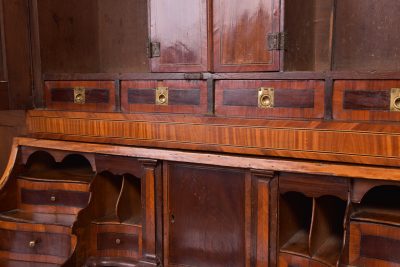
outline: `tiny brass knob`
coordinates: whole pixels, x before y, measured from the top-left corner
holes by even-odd
[[[158,98],[160,104],[165,104],[167,99],[165,94],[160,94]]]
[[[117,245],[121,244],[121,240],[120,239],[116,239],[115,242]]]
[[[34,248],[36,245],[36,241],[30,241],[29,243],[29,247],[32,248]]]
[[[50,200],[52,201],[50,202],[55,202],[56,201],[56,197],[55,196],[51,196]]]

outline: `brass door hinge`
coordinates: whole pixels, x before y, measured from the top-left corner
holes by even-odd
[[[159,42],[149,42],[148,50],[148,54],[149,58],[153,58],[160,57],[161,50],[161,46]]]
[[[268,34],[267,40],[268,42],[268,50],[272,51],[275,50],[285,50],[285,44],[287,36],[286,35],[284,32],[279,32],[277,33],[272,33]]]

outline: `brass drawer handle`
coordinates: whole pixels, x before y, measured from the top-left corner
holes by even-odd
[[[52,201],[50,202],[55,202],[56,201],[56,197],[55,196],[51,196],[50,200]]]
[[[118,246],[119,245],[121,244],[121,240],[120,239],[116,239],[115,242]]]
[[[392,111],[396,112],[400,112],[400,88],[392,88],[391,91],[390,109]]]
[[[269,88],[261,87],[258,92],[258,107],[261,108],[267,109],[275,107],[274,106],[274,88]]]
[[[168,87],[157,87],[156,90],[156,105],[168,105],[168,100],[169,102],[168,95]]]
[[[81,87],[75,87],[74,90],[74,103],[77,104],[85,104],[86,100],[86,92],[85,88]]]

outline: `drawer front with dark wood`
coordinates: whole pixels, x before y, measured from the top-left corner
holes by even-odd
[[[315,80],[309,81],[280,81],[252,80],[246,81],[242,80],[236,81],[230,81],[218,81],[216,84],[216,114],[219,116],[232,116],[264,118],[294,118],[319,119],[324,117],[324,82]]]
[[[95,254],[102,257],[127,257],[137,259],[142,253],[142,230],[141,226],[137,225],[115,224],[105,224],[103,225],[95,225],[93,228],[93,239],[92,241],[94,246]]]
[[[60,206],[64,206],[82,208],[86,207],[89,201],[90,192],[69,191],[61,190],[31,190],[22,188],[21,191],[21,203],[31,205],[41,205]]]
[[[115,111],[116,104],[115,97],[115,85],[114,81],[49,81],[45,83],[45,92],[46,106],[48,109],[61,110],[85,111],[106,112],[110,112]]]
[[[121,85],[122,91],[121,96],[122,110],[125,112],[154,112],[177,113],[200,114],[207,114],[207,81],[127,81],[123,81]]]
[[[87,184],[71,183],[72,184],[53,182],[54,183],[45,182],[31,181],[23,179],[17,179],[18,191],[19,208],[35,212],[60,213],[75,214],[88,205],[90,197],[90,193]]]
[[[333,111],[333,115],[336,120],[374,121],[400,121],[400,80],[387,80],[383,81],[363,80],[354,80],[352,81],[336,81],[334,85]]]
[[[7,251],[16,253],[31,254],[45,255],[61,257],[67,257],[70,255],[71,245],[71,240],[70,236],[62,234],[51,233],[29,232],[8,230],[4,229],[0,229],[0,251]],[[9,242],[12,240],[14,242]]]
[[[400,266],[400,227],[381,224],[365,223],[352,221],[350,224],[349,256],[350,264],[353,266]]]

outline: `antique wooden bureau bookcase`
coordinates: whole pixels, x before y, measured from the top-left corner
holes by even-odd
[[[2,155],[10,158],[0,181],[0,267],[111,266],[259,267],[264,266],[298,267],[347,266],[400,266],[400,0],[0,0],[0,128]],[[2,147],[13,137],[11,152]]]

